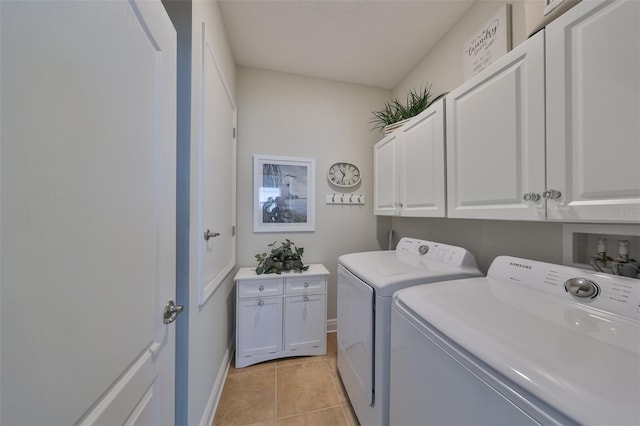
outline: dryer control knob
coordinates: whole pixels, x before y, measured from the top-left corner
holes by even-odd
[[[418,249],[419,254],[423,255],[427,253],[429,250],[429,246],[427,245],[420,245]]]
[[[598,295],[599,291],[598,285],[594,282],[584,278],[572,278],[564,282],[565,290],[573,295],[577,297],[584,298],[594,298]]]

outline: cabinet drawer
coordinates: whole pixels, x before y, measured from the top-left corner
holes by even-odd
[[[274,279],[244,280],[238,282],[238,287],[237,289],[239,298],[243,298],[262,297],[283,295],[283,278],[276,278]]]
[[[306,277],[286,278],[285,282],[286,294],[289,295],[301,294],[318,293],[322,293],[326,292],[326,278],[323,276],[318,276],[314,277]]]

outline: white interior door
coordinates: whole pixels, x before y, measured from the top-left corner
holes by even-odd
[[[13,425],[130,424],[172,424],[174,420],[174,326],[163,325],[163,307],[175,292],[175,144],[176,34],[160,1],[70,1],[42,2],[0,1],[1,72],[0,169],[0,224],[1,352],[0,423]]]
[[[236,109],[235,104],[218,66],[213,48],[208,39],[204,23],[202,29],[201,83],[200,152],[195,169],[200,171],[196,186],[199,190],[195,203],[200,203],[200,209],[194,209],[200,213],[196,238],[199,242],[200,284],[200,304],[204,303],[235,265],[235,235],[236,141],[235,131]]]

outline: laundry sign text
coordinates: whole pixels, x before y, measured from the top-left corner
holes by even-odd
[[[464,57],[465,80],[483,70],[490,64],[503,55],[510,49],[510,10],[509,5],[505,5],[498,10],[498,12],[488,21],[465,43],[463,55]]]

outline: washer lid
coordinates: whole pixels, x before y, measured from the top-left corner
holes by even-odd
[[[374,288],[377,296],[391,296],[395,291],[410,286],[446,280],[478,276],[483,275],[477,268],[472,254],[466,250],[458,247],[421,240],[403,238],[395,251],[378,251],[355,253],[340,256],[339,263],[355,275]],[[420,247],[429,247],[426,251]]]
[[[517,384],[580,423],[595,424],[640,424],[640,322],[581,304],[560,299],[528,287],[488,277],[453,281],[409,288],[396,294],[396,303],[441,332],[464,349],[489,365]]]

